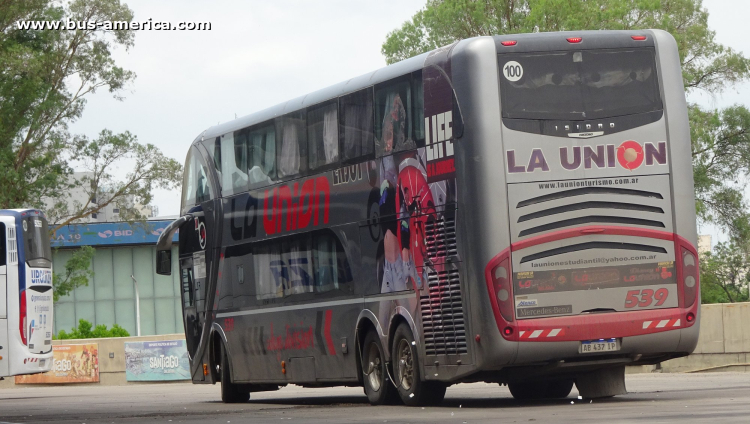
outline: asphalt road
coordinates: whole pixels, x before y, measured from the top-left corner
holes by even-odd
[[[567,400],[516,402],[505,387],[482,383],[457,385],[449,388],[443,405],[427,408],[398,406],[373,407],[367,404],[361,388],[304,389],[292,385],[276,392],[253,393],[250,403],[229,405],[219,402],[219,386],[206,386],[178,383],[119,386],[84,386],[40,387],[0,390],[0,423],[171,423],[277,423],[285,421],[301,423],[479,423],[657,423],[750,423],[750,374],[732,373],[708,373],[704,374],[640,374],[627,376],[628,394],[605,400],[579,400],[575,390]]]

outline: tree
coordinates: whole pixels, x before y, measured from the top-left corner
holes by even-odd
[[[133,12],[118,0],[73,0],[69,2],[50,0],[0,0],[0,170],[0,208],[35,207],[47,209],[53,232],[63,225],[78,222],[110,204],[120,206],[120,215],[130,220],[143,219],[138,206],[149,204],[154,187],[170,188],[180,183],[181,165],[176,161],[166,157],[153,145],[140,143],[129,131],[117,135],[105,129],[93,141],[82,135],[71,135],[67,127],[83,114],[87,96],[105,89],[122,101],[122,92],[135,79],[135,74],[118,66],[112,57],[112,49],[133,47],[135,33],[130,30],[111,30],[106,27],[93,27],[79,23],[132,21]],[[93,252],[80,251],[68,264],[64,273],[56,274],[57,297],[89,282],[87,270]],[[76,29],[53,30],[36,27],[21,28],[19,21],[57,21]],[[84,191],[86,200],[78,203],[70,201],[71,191]],[[117,166],[128,166],[133,170],[123,177],[114,174]],[[82,178],[72,178],[74,170],[87,171]]]
[[[744,302],[750,300],[748,285],[750,281],[750,258],[745,251],[730,243],[718,243],[713,252],[707,252],[701,256],[701,295],[703,303],[723,303]]]
[[[750,59],[715,41],[715,32],[708,28],[708,13],[699,0],[428,0],[426,6],[400,27],[388,34],[381,50],[389,64],[470,37],[485,35],[547,31],[656,28],[666,30],[674,36],[679,48],[685,91],[701,90],[715,96],[750,76]],[[750,171],[750,112],[745,106],[737,105],[721,110],[708,110],[696,104],[689,104],[697,216],[700,222],[715,224],[730,236],[731,243],[723,247],[748,251],[750,247],[750,215],[744,190]],[[726,258],[723,254],[711,259]]]

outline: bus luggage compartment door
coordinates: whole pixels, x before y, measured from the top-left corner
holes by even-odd
[[[7,376],[9,372],[9,363],[10,355],[9,348],[7,345],[8,336],[7,329],[8,323],[7,319],[0,319],[0,347],[3,349],[0,349],[0,357],[3,359],[0,359],[0,376]],[[4,278],[4,276],[0,276],[0,278]]]
[[[7,288],[6,275],[0,273],[0,318],[7,318]]]

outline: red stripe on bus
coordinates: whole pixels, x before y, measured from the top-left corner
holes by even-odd
[[[576,341],[628,337],[654,333],[690,327],[694,325],[695,321],[689,323],[684,319],[688,310],[680,308],[665,309],[580,315],[567,317],[537,318],[529,320],[519,320],[517,326],[518,340],[539,342],[546,341]],[[553,329],[564,329],[555,337],[546,337]],[[530,338],[531,334],[536,331],[542,332],[538,337]],[[667,321],[666,325],[659,327],[658,324],[663,321]],[[644,329],[644,321],[650,323]],[[681,325],[675,326],[679,319]]]
[[[336,353],[334,344],[331,335],[330,331],[332,318],[332,310],[326,310],[324,329],[324,334],[326,341],[328,349],[330,355],[335,355]]]
[[[676,236],[675,234],[658,230],[616,226],[585,226],[553,232],[519,241],[511,245],[511,249],[514,251],[523,249],[541,244],[557,241],[564,239],[582,236],[591,235],[592,232],[596,232],[596,235],[605,235],[628,236],[652,238],[672,241]]]

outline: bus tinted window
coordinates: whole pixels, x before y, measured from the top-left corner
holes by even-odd
[[[305,114],[304,111],[290,114],[276,120],[278,152],[277,157],[277,173],[279,178],[285,178],[295,176],[307,170],[307,150],[306,135]]]
[[[211,199],[213,191],[210,180],[208,178],[208,168],[199,161],[197,151],[192,147],[187,156],[183,177],[183,185],[182,208],[207,201]]]
[[[506,118],[535,119],[594,119],[662,110],[662,103],[660,97],[653,49],[642,48],[631,50],[592,50],[499,55],[502,107],[502,115]]]
[[[260,300],[280,298],[307,293],[320,293],[341,289],[352,280],[352,274],[343,248],[333,235],[327,232],[291,236],[253,246],[253,265],[256,288],[256,298]]]
[[[51,267],[52,255],[49,240],[49,232],[46,220],[38,216],[22,217],[22,225],[25,257],[30,266],[43,267]]]
[[[339,158],[339,152],[337,102],[332,102],[325,105],[309,109],[307,113],[307,130],[309,162],[310,169],[317,169],[330,164],[336,163]]]
[[[274,123],[269,123],[252,130],[248,134],[247,146],[248,164],[248,175],[251,189],[257,187],[270,184],[276,175],[276,133]]]
[[[415,148],[416,144],[412,138],[411,120],[412,116],[412,91],[410,77],[377,86],[375,90],[375,134],[376,152],[379,157],[388,155],[394,152]]]
[[[0,266],[3,266],[7,264],[7,260],[6,257],[7,253],[6,248],[6,228],[4,223],[0,223]]]
[[[373,141],[373,107],[372,90],[370,88],[341,97],[339,101],[340,114],[341,134],[342,139],[341,146],[343,160],[350,160],[372,155],[374,150]]]
[[[221,170],[220,174],[222,189],[222,195],[226,196],[238,193],[247,189],[248,182],[247,169],[247,160],[246,137],[244,133],[237,132],[226,134],[220,137],[220,152]]]
[[[422,73],[423,72],[419,71],[412,74],[412,79],[414,90],[414,108],[413,113],[414,137],[417,147],[424,147],[425,143],[425,130],[424,107],[424,101]]]

